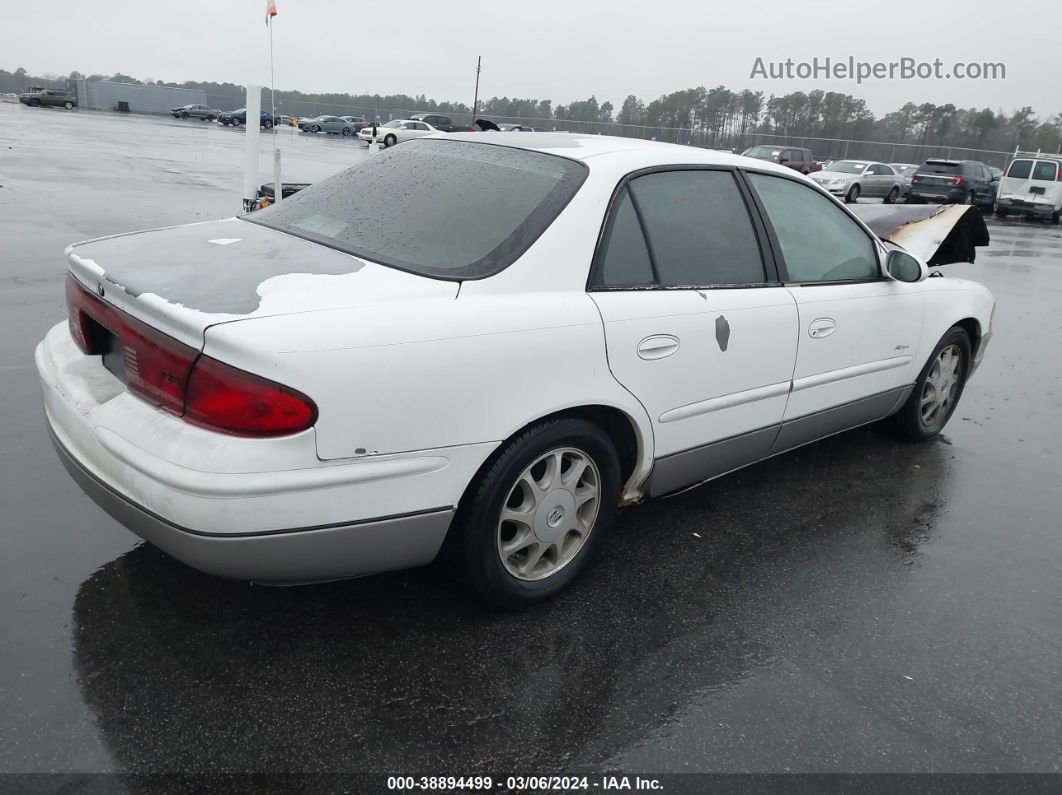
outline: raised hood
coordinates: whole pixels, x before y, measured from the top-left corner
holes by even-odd
[[[205,329],[214,324],[273,315],[353,307],[398,300],[455,298],[460,283],[430,279],[372,263],[354,256],[256,224],[235,218],[107,237],[76,244],[66,249],[71,269],[76,278],[113,305],[186,344],[201,348]]]

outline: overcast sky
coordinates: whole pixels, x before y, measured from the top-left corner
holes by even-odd
[[[472,102],[476,55],[484,56],[480,95],[549,98],[561,104],[593,95],[618,107],[630,92],[648,101],[664,93],[698,85],[781,92],[819,88],[851,93],[864,99],[879,117],[907,101],[1012,109],[1028,104],[1044,116],[1062,111],[1058,74],[1062,21],[1055,0],[1009,5],[987,0],[897,0],[874,4],[844,0],[766,0],[720,3],[697,0],[594,2],[587,0],[279,0],[275,22],[276,88],[359,93],[424,93],[436,99]],[[1,0],[0,66],[10,70],[22,66],[32,73],[127,73],[139,78],[268,83],[268,36],[264,21],[266,0]],[[955,62],[1005,62],[1006,80],[876,80],[858,85],[853,79],[756,80],[749,77],[757,56],[771,60],[851,57],[871,61],[943,59],[947,70]]]

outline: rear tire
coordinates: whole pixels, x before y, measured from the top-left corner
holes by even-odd
[[[234,117],[231,121],[232,126],[237,127],[239,127],[241,123],[240,119]]]
[[[860,187],[858,184],[854,184],[847,192],[844,199],[845,203],[857,203],[860,195]]]
[[[1062,212],[1056,211],[1052,213],[1050,220],[1052,224],[1056,225],[1060,225],[1060,219],[1062,219]]]
[[[385,147],[389,147],[395,145],[397,142],[397,137],[393,134],[388,134],[384,139],[384,143]]]
[[[919,375],[910,396],[897,413],[887,419],[884,424],[898,437],[910,441],[923,441],[932,438],[940,433],[954,412],[963,392],[972,359],[971,341],[966,331],[958,326],[953,326],[938,343]]]
[[[1002,207],[997,206],[994,211],[995,216],[999,218],[1005,218],[1009,214],[1007,209]]]
[[[185,111],[181,112],[180,117],[183,119],[188,119],[189,117],[189,113]]]
[[[899,187],[894,186],[884,200],[884,204],[891,204],[896,202],[899,196]]]
[[[71,109],[74,107],[74,103],[70,101],[65,101],[63,107],[66,109]]]
[[[270,120],[265,120],[264,125],[265,129],[270,130],[273,126],[273,122]]]
[[[923,198],[908,195],[905,200],[905,204],[924,204],[925,202]]]
[[[571,417],[538,422],[499,448],[471,484],[459,508],[447,542],[447,559],[479,598],[494,607],[515,610],[549,599],[569,585],[583,570],[604,541],[608,528],[619,510],[620,466],[616,449],[608,435],[598,425]],[[518,519],[526,515],[526,524]]]
[[[342,135],[345,137],[349,137],[352,133],[351,134],[351,129],[348,127],[344,127],[342,130]]]
[[[39,107],[41,106],[41,102],[39,100],[35,99],[31,99],[27,104],[31,107]]]

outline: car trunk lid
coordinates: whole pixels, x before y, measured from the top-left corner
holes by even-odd
[[[215,324],[280,314],[355,307],[400,299],[456,297],[459,282],[437,280],[393,269],[257,224],[235,218],[115,236],[75,244],[67,249],[71,272],[78,281],[106,303],[188,346],[202,349],[204,330]]]

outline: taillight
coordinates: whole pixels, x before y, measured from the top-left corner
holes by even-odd
[[[960,185],[964,184],[965,180],[965,176],[957,176],[953,178],[952,183],[954,185]]]
[[[911,178],[913,182],[917,181],[921,178],[922,174],[915,173]]]
[[[181,343],[108,304],[87,289],[68,273],[66,291],[72,338],[85,354],[120,357],[122,371],[129,389],[155,404],[179,416],[183,410],[185,384],[199,351]]]
[[[288,388],[253,374],[237,369],[204,355],[199,357],[189,379],[185,395],[185,419],[194,423],[240,435],[273,436],[293,433],[304,430],[313,425],[317,417],[317,408],[308,397]]]
[[[1062,182],[1062,163],[1057,165],[1056,181]]]
[[[152,403],[190,422],[212,429],[245,436],[276,436],[298,432],[311,427],[317,419],[317,409],[311,399],[292,389],[220,362],[166,335],[107,303],[84,287],[71,273],[67,276],[66,290],[71,336],[85,354],[115,358],[109,369],[123,374],[130,390]]]

